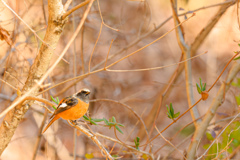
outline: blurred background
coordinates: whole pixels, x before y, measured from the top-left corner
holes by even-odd
[[[176,112],[183,113],[188,107],[184,71],[179,74],[174,82],[170,84],[166,96],[164,91],[176,69],[178,65],[155,70],[135,72],[116,72],[104,71],[93,74],[81,80],[75,80],[65,83],[46,92],[41,96],[50,100],[50,96],[62,98],[73,94],[81,88],[89,88],[91,92],[91,100],[97,99],[98,101],[90,103],[89,114],[92,118],[104,118],[108,119],[114,116],[118,123],[125,125],[121,129],[124,134],[117,132],[118,138],[128,144],[134,145],[134,139],[139,135],[141,144],[146,143],[146,135],[142,125],[134,114],[122,104],[129,106],[142,118],[151,134],[151,138],[158,134],[153,125],[156,117],[156,126],[160,131],[173,121],[167,117],[167,110],[166,105],[172,103]],[[101,12],[104,23],[111,27],[120,30],[116,31],[103,25],[97,45],[94,49],[100,31],[100,27],[102,22],[97,1],[94,2],[83,28],[63,59],[46,80],[42,90],[74,77],[79,76],[89,71],[89,60],[93,52],[90,68],[92,71],[103,68],[112,39],[113,41],[109,54],[108,65],[152,42],[173,28],[172,10],[170,1],[162,0],[99,0]],[[41,139],[38,150],[35,150],[39,133],[39,128],[42,123],[46,124],[49,120],[43,121],[45,110],[41,105],[37,103],[32,106],[19,126],[11,142],[3,153],[1,159],[5,160],[9,159],[18,160],[32,159],[33,155],[36,151],[36,159],[71,159],[76,146],[77,159],[85,159],[85,154],[92,154],[94,158],[105,158],[95,144],[83,134],[79,133],[74,141],[74,129],[62,120],[58,120]],[[195,56],[206,51],[208,53],[192,60],[192,77],[195,101],[202,97],[198,94],[195,83],[199,83],[199,78],[206,83],[208,88],[212,85],[229,60],[239,48],[238,44],[240,36],[237,13],[237,3],[227,8],[196,50]],[[1,48],[0,53],[0,66],[1,78],[13,86],[21,90],[28,76],[28,72],[39,50],[41,43],[22,21],[17,18],[1,1],[0,6],[0,26],[8,31],[13,42],[12,48],[4,41],[0,41]],[[111,67],[112,70],[130,70],[164,66],[179,62],[182,55],[176,36],[176,32],[172,31],[162,39]],[[179,17],[180,21],[187,19],[193,12],[197,14],[182,25],[186,42],[189,46],[194,43],[197,36],[201,36],[201,31],[211,23],[219,10],[226,2],[222,0],[203,0],[199,1],[189,0],[178,0],[178,14],[187,13]],[[42,38],[44,37],[48,20],[48,0],[6,0],[7,4]],[[53,64],[73,34],[82,17],[86,7],[82,7],[70,15],[52,59]],[[226,96],[225,101],[219,109],[214,121],[234,115],[237,110],[235,96],[239,94],[239,89],[231,87]],[[182,157],[171,145],[160,148],[165,142],[160,136],[152,142],[152,152],[161,157],[167,156],[171,159]],[[195,126],[191,124],[177,135],[172,142],[182,152],[188,149]],[[1,112],[8,107],[17,96],[17,92],[1,81],[0,99],[1,103]],[[111,141],[99,137],[99,139],[107,149],[111,150],[114,145],[112,153],[125,158],[138,158],[138,154],[134,154]],[[162,134],[167,139],[172,138],[180,129],[193,121],[189,112]],[[205,114],[212,100],[215,96],[227,73],[226,71],[211,91],[208,100],[198,104],[197,107],[201,116]],[[113,129],[109,129],[101,125],[89,125],[92,131],[111,137],[116,138]],[[205,136],[199,146],[199,154],[204,151],[203,145],[210,142]],[[69,9],[84,1],[79,0],[73,0]],[[217,125],[225,126],[228,121],[223,121]],[[104,101],[100,99],[108,99],[120,102]],[[217,126],[210,126],[209,131],[213,128]],[[159,101],[163,95],[161,103]],[[148,146],[146,151],[150,151]],[[78,143],[75,147],[74,142]],[[139,148],[143,150],[144,146]],[[67,1],[63,0],[63,4]]]

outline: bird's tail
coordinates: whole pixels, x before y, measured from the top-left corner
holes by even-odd
[[[42,132],[42,134],[48,129],[53,122],[60,118],[59,116],[55,115],[48,124]]]

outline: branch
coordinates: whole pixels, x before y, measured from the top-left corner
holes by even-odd
[[[186,88],[187,94],[188,106],[189,108],[195,103],[193,90],[192,79],[192,68],[191,61],[187,61],[184,63],[185,67],[185,74]],[[191,49],[186,43],[184,37],[184,32],[182,26],[179,26],[176,30],[177,40],[180,47],[185,60],[189,59],[191,57],[190,52],[191,54]],[[180,22],[177,15],[177,1],[175,0],[171,0],[171,3],[175,25],[179,24]],[[195,121],[196,118],[197,120],[200,116],[200,115],[196,105],[192,110],[190,110],[191,115],[194,122],[194,125],[197,126],[197,122],[200,122],[201,120]]]
[[[222,84],[217,94],[217,95],[212,102],[212,103],[207,112],[206,115],[203,120],[199,126],[196,130],[191,142],[190,146],[188,150],[188,159],[194,159],[196,153],[197,147],[208,126],[210,122],[214,116],[219,106],[223,103],[222,100],[223,99],[225,94],[228,90],[232,82],[236,75],[240,70],[240,62],[238,61],[236,61],[231,68],[227,76],[227,78],[226,82]]]
[[[113,102],[121,105],[125,107],[131,111],[138,119],[142,124],[144,126],[146,135],[147,136],[147,140],[149,140],[149,137],[146,125],[145,124],[141,117],[141,116],[138,115],[136,111],[129,106],[121,102],[109,99],[94,99],[96,100],[91,100],[90,102],[105,101]]]
[[[108,57],[108,60],[110,60],[132,47],[145,38],[149,36],[159,29],[164,25],[170,20],[172,19],[172,16],[170,16],[160,24],[152,30],[147,33],[142,35],[138,37],[127,45],[127,46],[114,53]],[[183,16],[188,14],[192,14],[194,12],[214,7],[221,5],[225,5],[230,3],[228,2],[223,2],[221,3],[220,3],[199,8],[195,10],[189,11],[186,12],[178,15],[179,16]],[[74,78],[77,79],[77,80],[64,88],[59,92],[58,93],[56,96],[59,95],[67,90],[73,86],[84,78],[85,78],[88,76],[80,78]],[[93,67],[92,67],[91,71],[96,71],[101,65],[105,64],[106,60],[102,60],[102,61]],[[184,68],[180,67],[176,77],[174,81],[175,81],[182,71],[183,69]],[[192,55],[195,55],[196,51],[196,50],[191,52]],[[67,81],[62,83],[56,84],[59,85],[60,85],[67,82],[69,81]],[[47,90],[51,89],[57,86],[54,86],[47,89]],[[206,34],[205,37],[203,35],[202,39],[204,39],[206,38]],[[197,45],[195,49],[198,49],[199,45],[198,47]],[[236,1],[232,0],[231,2],[235,2]],[[213,27],[215,25],[211,26]],[[210,27],[211,29],[209,30],[213,29]],[[152,111],[155,112],[157,111]],[[205,30],[204,28],[203,30]],[[158,106],[157,104],[156,106]]]
[[[67,18],[66,17],[70,15],[71,13],[84,6],[88,4],[91,0],[87,0],[83,2],[71,9],[62,15],[62,18],[63,20]]]
[[[120,144],[127,148],[136,152],[148,155],[150,158],[150,159],[154,159],[153,155],[149,154],[149,153],[144,151],[138,150],[135,148],[131,146],[127,145],[124,143],[122,143],[122,142],[110,137],[103,135],[99,133],[95,133],[95,135],[109,140],[116,143]]]
[[[86,135],[96,144],[105,155],[106,157],[107,158],[111,160],[112,160],[114,159],[104,147],[101,143],[97,138],[96,135],[95,135],[88,130],[82,126],[80,125],[76,125],[72,123],[69,121],[67,122],[73,127],[84,133]]]
[[[196,55],[196,51],[197,51],[201,44],[206,38],[209,33],[213,28],[223,14],[228,8],[229,7],[235,3],[235,0],[230,0],[232,1],[227,1],[222,3],[216,4],[210,6],[204,7],[194,10],[192,11],[198,11],[202,9],[213,7],[220,5],[221,5],[220,9],[210,21],[210,23],[204,28],[202,30],[195,39],[191,46],[191,56],[192,56]],[[153,123],[154,119],[155,116],[151,116],[156,114],[159,107],[168,96],[169,95],[172,88],[170,85],[169,89],[166,90],[166,88],[168,88],[168,83],[165,85],[161,91],[159,91],[158,95],[153,105],[152,109],[149,113],[149,114],[145,116],[148,117],[144,120],[147,126],[149,126]],[[172,75],[168,82],[174,83],[178,80],[178,78],[181,74],[184,68],[183,64],[182,66],[181,64]],[[142,132],[142,127],[141,129],[138,134],[141,134]],[[187,14],[189,12],[187,12],[183,14]],[[169,17],[169,21],[171,18],[173,17]],[[93,66],[92,70],[94,68]]]
[[[28,101],[22,105],[18,104],[29,95],[35,96],[38,93],[39,85],[35,83],[41,79],[48,69],[53,53],[54,53],[52,49],[55,49],[65,24],[65,21],[59,20],[59,16],[60,17],[64,11],[60,0],[49,0],[48,4],[49,12],[49,19],[45,37],[41,46],[38,54],[33,64],[30,69],[29,74],[22,91],[23,95],[24,96],[20,97],[15,101],[7,108],[9,112],[8,112],[3,121],[0,127],[0,156],[11,140],[11,139],[14,134],[17,127],[22,119],[29,108],[29,105],[25,105],[31,102]]]

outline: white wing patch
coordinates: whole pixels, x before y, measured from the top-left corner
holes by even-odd
[[[67,107],[67,104],[65,103],[63,103],[59,105],[59,108],[62,108]]]

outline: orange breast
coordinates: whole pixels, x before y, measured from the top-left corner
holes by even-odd
[[[80,118],[87,112],[89,105],[89,104],[84,102],[79,99],[78,98],[79,102],[78,105],[74,106],[69,109],[58,114],[60,117],[66,120],[75,120]]]

